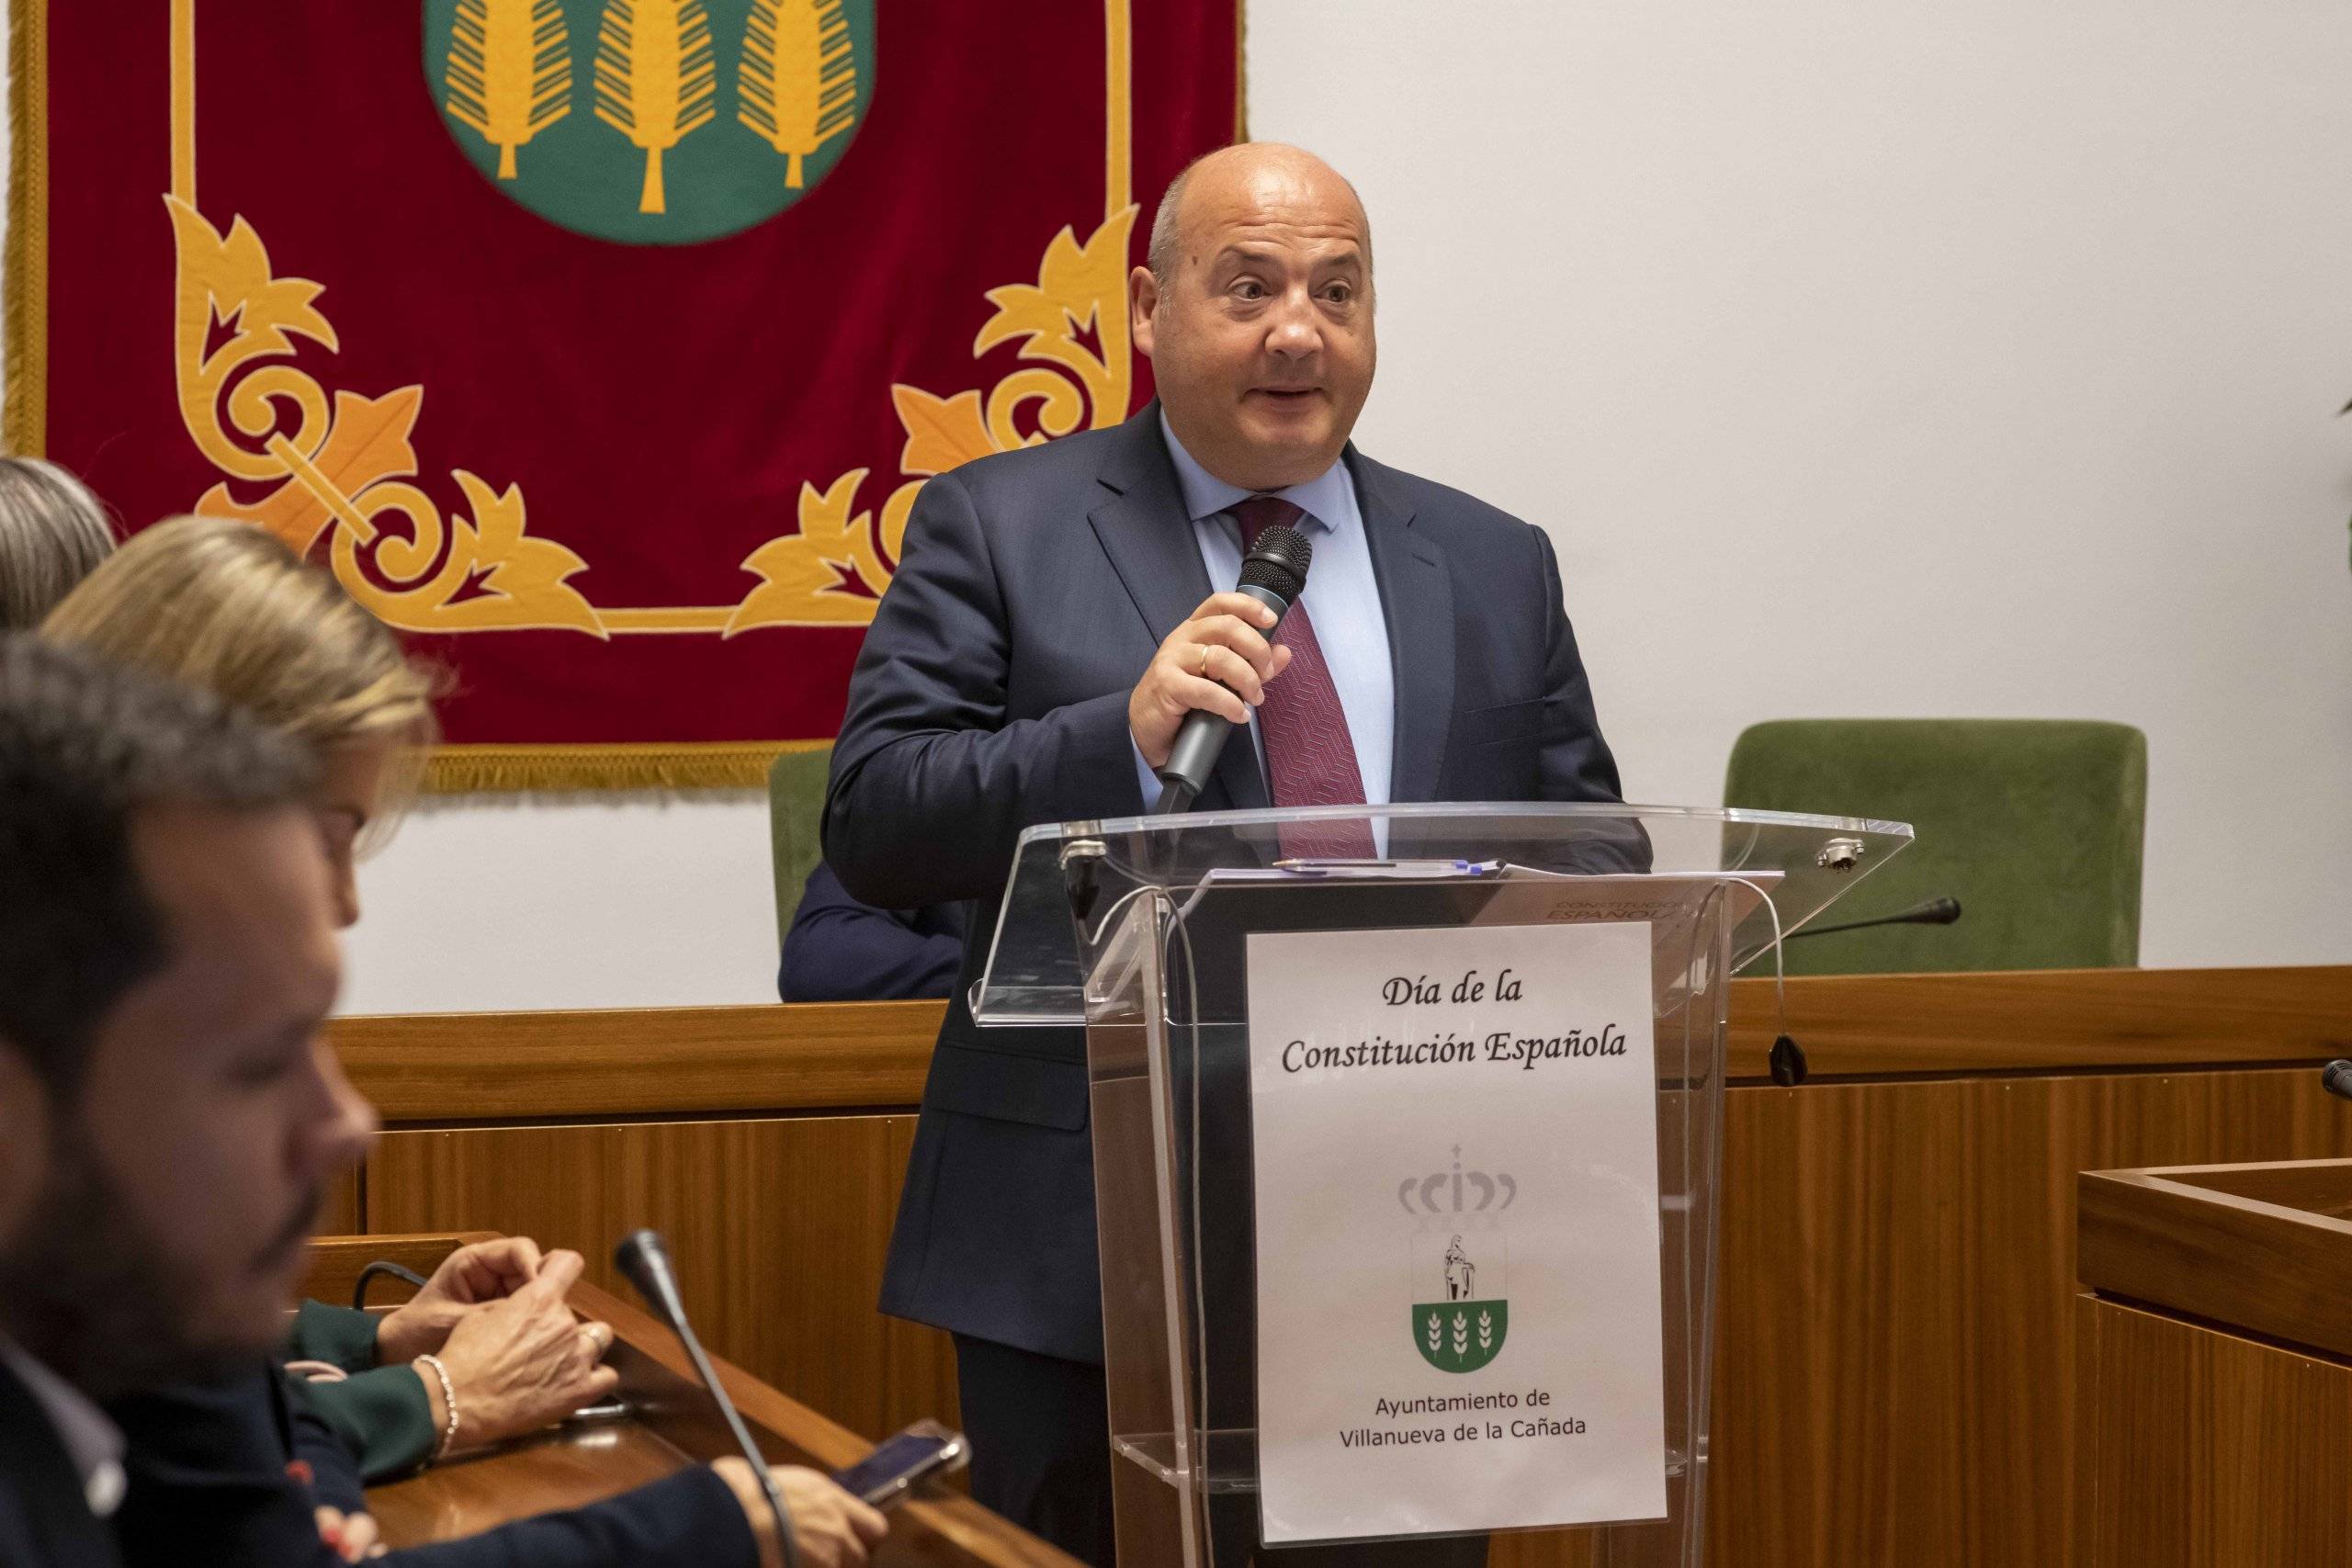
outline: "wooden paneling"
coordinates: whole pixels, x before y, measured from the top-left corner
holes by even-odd
[[[1594,1558],[1585,1537],[1544,1532],[1525,1532],[1494,1537],[1489,1547],[1488,1568],[1589,1568]]]
[[[2167,1179],[2163,1171],[2085,1172],[2078,1182],[2078,1279],[2096,1291],[2339,1355],[2352,1356],[2352,1224],[2324,1211],[2343,1209],[2352,1190],[2352,1165],[2337,1161],[2257,1165],[2212,1174],[2211,1182]],[[2214,1182],[2234,1182],[2286,1199],[2307,1199],[2324,1210],[2265,1201],[2223,1190]]]
[[[2352,1154],[2352,1116],[2301,1069],[1739,1088],[1730,1092],[1709,1560],[1723,1568],[1894,1562],[1939,1565],[2063,1562],[2072,1499],[2073,1186],[2081,1168]],[[940,1335],[884,1320],[872,1310],[910,1121],[877,1116],[388,1134],[369,1172],[370,1223],[384,1229],[495,1227],[582,1248],[604,1280],[610,1241],[634,1224],[652,1223],[672,1235],[698,1323],[723,1353],[871,1437],[953,1406],[952,1353]],[[1498,1540],[1499,1568],[1568,1568],[1578,1549],[1549,1537]]]
[[[302,1295],[336,1305],[349,1304],[359,1275],[369,1262],[390,1260],[428,1278],[455,1247],[472,1241],[489,1238],[497,1233],[483,1231],[464,1234],[436,1233],[418,1235],[322,1235],[313,1239]],[[413,1289],[396,1280],[379,1278],[370,1282],[370,1307],[398,1304],[413,1294]]]
[[[2160,1168],[2142,1174],[2188,1187],[2226,1193],[2300,1212],[2339,1219],[2352,1217],[2352,1171],[2338,1161],[2287,1161],[2238,1165]]]
[[[319,1213],[312,1226],[313,1234],[322,1235],[348,1235],[364,1229],[364,1220],[360,1173],[356,1169],[333,1179],[323,1192]]]
[[[330,1033],[353,1080],[390,1123],[428,1124],[592,1116],[911,1106],[917,1103],[944,1003],[890,1003],[354,1017],[334,1021]],[[1877,1076],[2280,1063],[2352,1054],[2352,965],[2270,969],[2049,971],[2003,975],[1809,976],[1788,981],[1788,1022],[1817,1076]],[[1766,1055],[1777,1026],[1770,977],[1734,981],[1728,1071],[1734,1079],[1769,1079]]]
[[[668,1236],[694,1323],[711,1347],[762,1380],[872,1438],[924,1416],[955,1418],[953,1351],[944,1334],[882,1317],[874,1308],[914,1122],[910,1116],[850,1116],[402,1132],[384,1134],[369,1161],[368,1228],[391,1232],[492,1229],[583,1252],[590,1280],[626,1293],[610,1262],[613,1245],[628,1231],[650,1225]]]
[[[2352,1453],[2352,1367],[2087,1296],[2077,1302],[2083,1508],[2076,1568],[2299,1568],[2352,1562],[2352,1486],[2346,1486],[2345,1461]]]
[[[1788,980],[1788,1024],[1816,1076],[1875,1076],[2286,1063],[2352,1054],[2352,965],[2177,970],[2125,969],[1909,976],[1806,976]],[[1770,978],[1734,981],[1728,1071],[1734,1078],[1770,1078],[1766,1058],[1775,1030]]]
[[[944,1003],[907,1002],[360,1017],[333,1020],[329,1033],[349,1077],[388,1123],[545,1119],[571,1116],[909,1106],[917,1103]]]
[[[2081,1169],[2352,1154],[2352,1109],[2324,1095],[2313,1074],[2301,1070],[2121,1075],[1738,1089],[1729,1095],[1708,1561],[1718,1568],[1901,1562],[1905,1568],[2064,1562],[2073,1506],[2073,1186]]]
[[[1792,1091],[1758,1082],[1772,1026],[1769,979],[1736,982],[1710,1505],[1710,1568],[2064,1564],[2075,1518],[2075,1177],[2083,1169],[2352,1156],[2352,1108],[2326,1098],[2310,1064],[2352,1048],[2352,967],[2322,969],[1824,977],[1790,981],[1790,1026],[1809,1051],[1815,1080]],[[916,1099],[938,1012],[910,1004],[343,1021],[354,1078],[405,1126],[386,1135],[367,1176],[367,1223],[376,1230],[492,1227],[582,1248],[603,1280],[613,1239],[639,1223],[669,1231],[706,1337],[756,1372],[870,1436],[953,1407],[953,1359],[943,1336],[883,1320],[872,1310],[912,1118],[877,1112]],[[1582,1568],[1580,1549],[1549,1537],[1510,1537],[1495,1543],[1497,1568]],[[434,1123],[606,1118],[599,1124],[424,1130]],[[854,1105],[877,1114],[736,1117],[729,1112]]]

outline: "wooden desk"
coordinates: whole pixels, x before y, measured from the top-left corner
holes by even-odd
[[[2352,1161],[2301,1161],[2084,1173],[2079,1185],[2077,1343],[2081,1506],[2076,1561],[2081,1568],[2231,1568],[2237,1564],[2352,1562]]]
[[[2075,1533],[2075,1182],[2082,1169],[2352,1156],[2352,1110],[2321,1091],[2316,1065],[2352,1051],[2352,967],[1796,978],[1788,982],[1788,1027],[1808,1051],[1814,1077],[1794,1089],[1771,1085],[1764,1058],[1775,1028],[1770,979],[1734,983],[1708,1558],[1718,1568],[2064,1564]],[[945,1337],[873,1312],[939,1003],[344,1019],[332,1032],[356,1083],[382,1107],[389,1128],[346,1201],[347,1229],[421,1231],[492,1227],[582,1249],[602,1283],[611,1238],[640,1224],[669,1232],[697,1319],[715,1347],[769,1382],[873,1438],[954,1407],[953,1359]],[[1495,1568],[1576,1562],[1547,1537],[1498,1541]]]
[[[369,1490],[368,1502],[390,1544],[403,1547],[469,1535],[514,1519],[602,1500],[696,1462],[739,1451],[710,1406],[673,1335],[649,1314],[591,1284],[575,1287],[569,1300],[583,1318],[608,1323],[616,1336],[606,1361],[622,1373],[618,1395],[634,1412],[627,1421],[578,1426],[484,1454],[455,1457],[408,1480]],[[936,1488],[892,1511],[892,1532],[872,1560],[877,1564],[928,1564],[934,1568],[1080,1568],[1074,1560],[950,1490]],[[872,1444],[715,1357],[716,1371],[770,1461],[836,1470],[865,1456]],[[315,1245],[309,1292],[322,1300],[345,1301],[363,1264],[383,1257],[424,1272],[457,1247],[479,1235],[323,1238]]]

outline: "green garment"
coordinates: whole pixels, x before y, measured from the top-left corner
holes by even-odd
[[[325,1361],[351,1374],[339,1382],[311,1382],[291,1378],[296,1396],[306,1401],[356,1455],[364,1481],[369,1483],[419,1469],[434,1451],[439,1438],[422,1378],[410,1366],[379,1366],[376,1315],[305,1300],[299,1305],[286,1359]]]

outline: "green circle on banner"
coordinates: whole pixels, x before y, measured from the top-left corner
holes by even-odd
[[[424,0],[423,71],[446,130],[494,188],[546,220],[574,231],[631,244],[689,244],[732,235],[778,214],[817,186],[843,157],[870,106],[876,68],[874,0]]]

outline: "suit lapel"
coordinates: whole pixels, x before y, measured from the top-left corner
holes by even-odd
[[[1453,601],[1444,553],[1426,531],[1413,527],[1415,513],[1383,467],[1351,449],[1348,454],[1382,602],[1392,661],[1396,716],[1390,796],[1396,803],[1433,800],[1440,784],[1454,699],[1455,655]]]
[[[1159,405],[1155,400],[1118,429],[1099,477],[1104,492],[1088,520],[1156,646],[1166,639],[1212,592],[1174,468],[1159,428]],[[1213,776],[1236,808],[1265,807],[1271,801],[1256,761],[1254,744],[1247,737],[1234,739],[1221,752]]]
[[[0,1365],[0,1471],[17,1479],[18,1498],[25,1510],[25,1526],[61,1568],[105,1568],[119,1562],[111,1527],[90,1513],[79,1477],[44,1408],[8,1368]]]
[[[1089,517],[1095,534],[1146,625],[1155,645],[1164,640],[1211,592],[1174,470],[1158,427],[1159,407],[1156,401],[1118,429],[1099,477],[1104,491]]]

